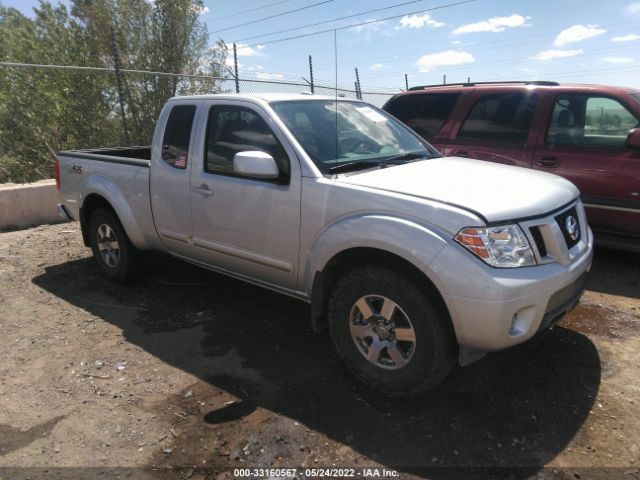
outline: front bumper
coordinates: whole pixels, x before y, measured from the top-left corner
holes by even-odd
[[[486,352],[507,348],[523,342],[556,322],[577,304],[584,290],[593,255],[593,234],[587,227],[584,243],[576,249],[569,265],[553,263],[514,269],[498,269],[490,267],[472,256],[469,252],[454,244],[447,245],[433,263],[430,268],[450,313],[457,339],[463,350],[474,352]]]

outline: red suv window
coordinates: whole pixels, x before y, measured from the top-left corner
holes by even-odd
[[[485,96],[476,102],[464,122],[457,136],[459,138],[505,141],[525,143],[527,139],[534,109],[538,98],[536,94],[529,94],[522,92],[515,93],[495,94]]]
[[[574,94],[567,94],[556,97],[553,111],[546,138],[546,144],[592,146],[609,147],[623,149],[629,131],[638,126],[638,119],[621,104],[617,101],[609,97]]]
[[[422,137],[429,140],[435,136],[442,127],[456,103],[461,94],[458,93],[433,93],[429,94],[417,94],[405,95],[398,97],[387,104],[384,109],[406,124]]]

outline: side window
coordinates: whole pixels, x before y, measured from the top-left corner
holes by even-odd
[[[236,153],[247,151],[261,151],[270,154],[275,160],[283,177],[289,175],[289,160],[284,149],[262,117],[251,110],[243,107],[232,107],[228,106],[220,107],[214,106],[209,110],[206,139],[206,146],[204,166],[205,171],[211,173],[222,173],[229,174],[233,173],[233,160]]]
[[[504,141],[526,143],[528,137],[530,124],[537,101],[537,95],[521,93],[507,93],[509,94],[491,95],[482,98],[473,106],[456,137],[460,138]]]
[[[186,169],[188,158],[188,152],[193,122],[196,110],[196,106],[192,105],[177,105],[171,111],[166,126],[162,144],[162,159],[169,165],[178,169]]]
[[[616,100],[610,98],[584,95],[560,95],[555,100],[554,107],[546,139],[547,143],[559,145],[575,145],[623,148],[629,131],[638,126],[638,119]]]
[[[460,96],[458,93],[433,93],[431,94],[413,94],[401,96],[387,106],[386,110],[400,120],[406,124],[422,137],[428,140],[435,136],[444,124]]]

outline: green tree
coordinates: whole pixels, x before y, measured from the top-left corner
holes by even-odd
[[[124,143],[123,122],[119,112],[121,100],[130,141],[136,144],[150,144],[156,118],[167,99],[173,95],[218,92],[220,82],[161,75],[120,73],[120,88],[113,72],[0,67],[0,182],[21,182],[50,177],[53,154],[59,150],[118,145]],[[224,63],[227,53],[223,43],[219,40],[212,50],[207,48],[209,40],[206,27],[199,19],[201,0],[158,0],[152,3],[144,0],[71,0],[69,8],[41,0],[33,18],[26,17],[17,10],[0,5],[0,60],[6,62],[112,68],[119,62],[120,69],[162,72],[203,74],[216,77],[223,76],[220,65]]]

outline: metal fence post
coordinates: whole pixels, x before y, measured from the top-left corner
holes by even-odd
[[[238,68],[237,51],[237,47],[235,41],[233,44],[234,63],[235,81],[235,85],[236,93],[240,93],[239,79],[238,74]]]
[[[129,135],[126,117],[124,100],[123,96],[124,94],[123,90],[124,90],[120,68],[121,68],[119,51],[117,44],[116,33],[114,25],[115,20],[112,13],[112,19],[110,27],[111,45],[116,81],[120,111],[124,137],[127,146],[131,144]]]
[[[309,63],[310,83],[311,93],[314,94],[315,92],[314,85],[313,66],[312,61],[312,57],[310,54],[308,57]]]
[[[408,76],[405,72],[404,78],[405,76],[405,83],[406,89],[408,92],[409,88],[408,79]]]

